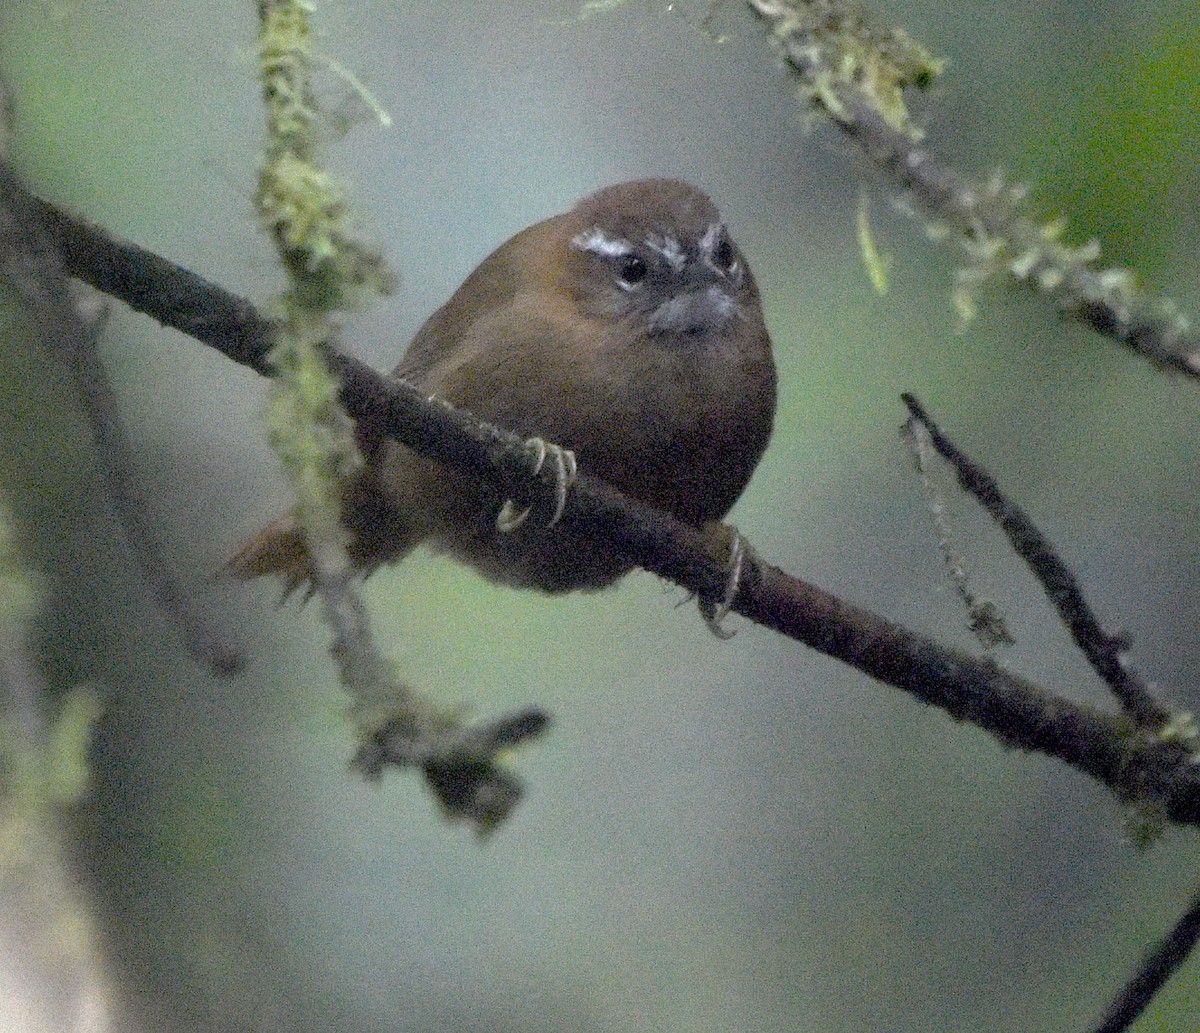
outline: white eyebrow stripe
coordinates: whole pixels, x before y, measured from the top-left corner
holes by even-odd
[[[677,239],[671,236],[663,236],[653,235],[646,238],[645,242],[647,246],[661,255],[674,270],[682,270],[686,263],[686,254]]]
[[[724,226],[722,222],[715,222],[710,224],[700,241],[700,245],[706,256],[711,256],[723,234]]]
[[[623,238],[613,238],[604,233],[599,227],[594,226],[588,230],[575,236],[571,242],[573,247],[579,250],[592,252],[607,258],[618,258],[630,254],[634,250],[632,244]]]

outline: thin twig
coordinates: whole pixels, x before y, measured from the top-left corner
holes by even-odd
[[[255,199],[256,209],[279,254],[288,285],[277,303],[280,313],[269,358],[274,371],[269,420],[271,442],[294,488],[296,514],[311,562],[312,588],[320,599],[322,615],[332,632],[332,652],[342,684],[358,707],[391,694],[409,701],[377,647],[352,571],[341,522],[340,488],[362,461],[355,441],[353,424],[338,401],[336,377],[329,371],[323,355],[337,334],[336,314],[342,303],[339,291],[360,248],[347,232],[348,209],[335,183],[317,164],[322,115],[311,90],[312,8],[298,0],[259,0],[259,68],[266,119],[266,137]]]
[[[1127,637],[1107,634],[1085,598],[1077,579],[1052,545],[1020,507],[1006,497],[993,477],[967,456],[948,439],[914,396],[906,393],[901,396],[912,417],[924,427],[935,449],[953,468],[962,487],[975,497],[1002,530],[1015,551],[1028,566],[1091,666],[1111,689],[1125,711],[1140,724],[1152,730],[1162,729],[1175,716],[1157,701],[1129,663]]]
[[[88,313],[72,291],[62,260],[41,217],[41,207],[6,166],[0,163],[0,277],[16,289],[32,321],[54,358],[66,365],[77,388],[81,405],[93,433],[98,468],[140,572],[192,657],[218,675],[234,674],[243,664],[242,654],[199,614],[168,566],[135,488],[138,480],[133,446],[119,415],[117,401],[99,353],[99,338],[103,320],[100,312]]]
[[[918,474],[926,491],[928,505],[938,537],[938,543],[944,565],[958,596],[966,609],[969,628],[986,651],[1001,645],[1011,645],[1014,641],[1001,612],[992,600],[979,597],[972,588],[965,559],[954,544],[952,530],[945,503],[930,469],[930,462],[936,450],[928,428],[914,417],[905,423],[904,433],[909,445]]]
[[[1143,1012],[1156,994],[1186,960],[1200,938],[1200,889],[1193,894],[1186,910],[1171,931],[1145,958],[1135,974],[1112,1001],[1093,1033],[1125,1033]]]
[[[448,816],[470,820],[479,832],[486,834],[506,818],[521,796],[521,784],[500,763],[497,755],[538,734],[548,723],[541,711],[526,711],[480,728],[465,725],[458,712],[439,707],[398,676],[377,645],[341,523],[343,487],[362,464],[352,423],[339,400],[340,378],[329,367],[342,309],[372,293],[386,293],[393,279],[381,257],[355,239],[343,191],[318,163],[324,116],[311,85],[315,57],[311,5],[300,0],[259,0],[259,64],[268,133],[254,203],[272,238],[288,278],[269,355],[273,384],[269,424],[272,443],[292,482],[296,497],[295,513],[304,536],[313,587],[332,635],[330,650],[341,683],[352,702],[352,715],[362,740],[354,764],[368,776],[378,777],[385,764],[421,768]]]

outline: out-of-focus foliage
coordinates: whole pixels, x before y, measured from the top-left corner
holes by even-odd
[[[1125,44],[1098,52],[1093,67],[1082,70],[1087,89],[1071,91],[1062,105],[1053,94],[1045,98],[1050,124],[1068,129],[1064,135],[1049,134],[1029,140],[1034,168],[1046,170],[1038,182],[1048,205],[1070,214],[1077,230],[1100,236],[1116,261],[1137,267],[1149,281],[1163,287],[1164,267],[1178,243],[1161,230],[1177,211],[1200,202],[1195,179],[1188,171],[1200,164],[1200,134],[1196,130],[1196,113],[1200,108],[1200,22],[1192,5],[1182,5],[1173,16],[1132,21]]]

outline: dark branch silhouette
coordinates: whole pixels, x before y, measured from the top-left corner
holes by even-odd
[[[1155,699],[1128,661],[1129,644],[1125,637],[1107,634],[1085,598],[1077,579],[1046,537],[1042,534],[1020,507],[1006,497],[993,477],[967,456],[947,438],[913,395],[904,393],[902,399],[914,419],[924,426],[935,449],[956,471],[960,485],[978,501],[1003,531],[1014,550],[1028,566],[1091,666],[1111,689],[1126,712],[1141,724],[1156,730],[1168,724],[1174,715]]]
[[[808,645],[994,734],[1003,744],[1053,755],[1113,789],[1122,799],[1145,803],[1177,823],[1200,824],[1200,771],[1183,741],[1158,735],[1124,714],[1110,714],[1053,694],[981,657],[940,644],[766,564],[748,553],[733,611]],[[40,201],[40,211],[70,273],[266,376],[271,323],[245,300],[136,245],[115,239],[98,227]],[[531,479],[522,438],[424,396],[412,386],[380,374],[351,356],[331,351],[330,364],[343,381],[342,398],[353,418],[434,458],[488,479],[518,503],[549,505],[553,478]],[[607,484],[580,471],[561,519],[605,547],[707,599],[720,597],[727,581],[727,535],[706,534],[623,496]]]
[[[71,287],[61,256],[41,218],[41,206],[6,165],[0,161],[0,277],[17,291],[28,315],[51,355],[69,371],[96,443],[104,484],[139,570],[179,634],[191,656],[218,675],[232,674],[242,666],[242,657],[192,605],[165,562],[142,500],[137,497],[134,452],[119,414],[117,401],[97,348],[105,314],[102,305],[85,306]]]
[[[1167,935],[1146,957],[1136,973],[1113,1000],[1092,1033],[1123,1033],[1130,1028],[1171,976],[1183,963],[1200,938],[1200,890],[1193,894],[1186,911]]]

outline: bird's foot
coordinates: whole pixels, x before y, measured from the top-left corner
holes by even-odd
[[[736,631],[722,627],[723,622],[731,611],[740,585],[747,547],[742,536],[736,528],[716,525],[728,538],[727,580],[720,598],[716,599],[700,598],[698,602],[699,611],[708,629],[719,639],[726,640],[732,638]]]
[[[530,476],[537,477],[548,462],[553,470],[554,484],[554,510],[546,526],[553,527],[559,522],[564,511],[568,492],[577,477],[577,466],[574,452],[538,437],[533,437],[524,441],[524,450],[530,461]],[[512,533],[524,524],[533,507],[529,506],[520,508],[509,498],[504,503],[496,518],[496,527],[502,533]]]

